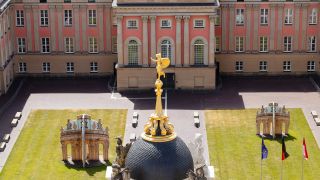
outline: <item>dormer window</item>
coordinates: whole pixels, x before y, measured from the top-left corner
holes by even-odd
[[[161,28],[171,28],[171,20],[166,19],[162,19],[164,20],[161,20]]]

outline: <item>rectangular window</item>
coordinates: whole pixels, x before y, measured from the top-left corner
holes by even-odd
[[[235,46],[236,44],[235,48],[236,46],[235,51],[238,52],[244,52],[244,37],[236,37],[236,41],[235,44],[236,42]]]
[[[259,64],[259,71],[262,72],[267,72],[267,61],[260,61]]]
[[[88,22],[89,20],[89,25],[92,25],[90,26],[95,25],[96,25],[96,10],[90,10],[88,11],[89,15],[89,17],[88,15],[89,19]]]
[[[41,38],[41,47],[42,45],[41,52],[44,53],[50,53],[50,43],[49,38]]]
[[[284,61],[283,64],[283,71],[286,72],[291,72],[291,61]]]
[[[268,9],[261,9],[260,12],[260,24],[263,25],[267,25],[268,23]]]
[[[236,25],[244,25],[244,9],[236,9]]]
[[[47,3],[47,0],[40,0],[40,3]]]
[[[26,53],[26,43],[25,38],[17,38],[17,41],[18,53]]]
[[[88,3],[95,3],[95,0],[88,0]]]
[[[27,70],[27,64],[24,62],[19,62],[19,72],[22,73],[26,72]]]
[[[315,61],[308,61],[307,64],[307,71],[310,72],[314,72],[315,70]]]
[[[64,0],[64,3],[71,3],[71,0]]]
[[[40,10],[40,26],[48,26],[49,21],[48,16],[48,10]]]
[[[49,73],[51,69],[50,68],[50,63],[48,62],[43,62],[43,64],[42,69],[44,73]]]
[[[73,53],[74,51],[74,47],[73,38],[71,37],[66,37],[65,40],[65,52],[68,53]]]
[[[318,12],[317,8],[313,8],[309,17],[309,24],[313,25],[317,24]]]
[[[163,19],[162,21],[161,19],[161,28],[170,28],[171,26],[171,21],[167,19]]]
[[[128,20],[127,23],[127,28],[130,29],[137,29],[138,27],[138,21],[136,20]]]
[[[236,61],[235,68],[236,72],[242,72],[243,70],[243,61]]]
[[[221,24],[221,10],[220,9],[216,9],[216,13],[215,20],[214,21],[216,26],[220,26]]]
[[[97,39],[94,37],[89,37],[89,53],[98,53]]]
[[[69,73],[73,73],[74,71],[74,63],[72,62],[67,62],[66,65],[66,72]]]
[[[113,36],[112,39],[112,53],[117,53],[117,36]]]
[[[260,37],[260,52],[268,52],[268,37]]]
[[[216,52],[220,52],[221,50],[221,41],[220,37],[217,37],[216,35],[215,41],[216,45],[215,43],[215,50]]]
[[[67,26],[72,26],[72,10],[65,10],[64,13],[64,25]]]
[[[284,52],[292,52],[292,37],[290,36],[285,36],[284,39]]]
[[[23,10],[17,10],[16,13],[16,26],[24,26],[24,14]]]
[[[308,37],[308,52],[316,52],[316,37],[314,36],[310,36],[312,37]]]
[[[289,25],[293,23],[293,9],[286,9],[285,12],[285,24]]]
[[[90,72],[93,73],[97,73],[98,71],[98,63],[96,62],[90,62]]]
[[[202,19],[197,19],[195,20],[194,21],[194,28],[204,28],[205,26],[204,20]]]

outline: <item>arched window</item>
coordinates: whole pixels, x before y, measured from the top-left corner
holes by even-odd
[[[128,44],[128,65],[138,65],[138,45],[137,41],[133,40],[130,40]]]
[[[172,53],[171,42],[168,40],[163,40],[161,43],[161,53],[162,57],[165,57],[170,59],[171,61],[172,59]]]
[[[205,45],[203,41],[199,39],[195,41],[194,44],[194,64],[197,65],[203,65],[204,63],[204,47]]]

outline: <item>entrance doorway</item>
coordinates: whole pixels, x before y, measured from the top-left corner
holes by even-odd
[[[175,73],[166,73],[165,76],[166,76],[165,79],[162,75],[161,77],[161,81],[163,82],[163,88],[166,89],[175,89]]]

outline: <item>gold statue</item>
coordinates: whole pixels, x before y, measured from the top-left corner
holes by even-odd
[[[145,125],[144,130],[144,134],[141,136],[145,139],[150,141],[161,142],[173,140],[176,136],[173,125],[171,123],[170,124],[167,116],[163,114],[162,105],[162,100],[161,96],[163,91],[162,89],[163,83],[160,78],[161,78],[161,76],[165,77],[165,72],[162,70],[166,68],[170,65],[170,61],[169,58],[163,58],[162,59],[161,54],[156,54],[156,60],[155,60],[151,58],[152,61],[156,62],[157,78],[155,84],[156,102],[155,113],[150,116],[149,119],[148,123]],[[157,132],[158,128],[161,129],[159,133]]]

